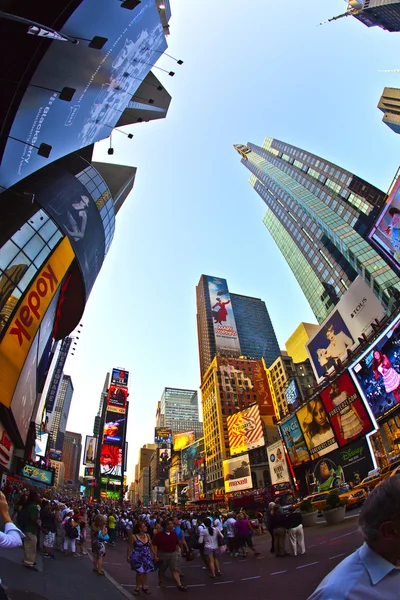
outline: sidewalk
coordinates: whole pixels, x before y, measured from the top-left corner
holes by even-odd
[[[38,572],[31,572],[22,565],[22,549],[18,548],[9,550],[0,548],[0,575],[3,586],[12,600],[98,600],[102,599],[111,600],[123,600],[124,596],[108,579],[92,572],[92,561],[86,556],[75,558],[64,555],[60,552],[56,552],[56,560],[43,559],[41,553],[36,556]]]

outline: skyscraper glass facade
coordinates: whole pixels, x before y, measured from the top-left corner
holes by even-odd
[[[63,378],[59,390],[55,405],[50,434],[50,447],[58,450],[62,450],[66,428],[74,390],[71,377],[67,375],[63,375]]]
[[[362,277],[385,306],[391,311],[395,305],[397,295],[400,289],[400,280],[387,263],[368,242],[365,237],[385,201],[385,193],[360,178],[330,162],[299,148],[271,138],[266,138],[262,147],[251,143],[234,146],[242,157],[242,163],[250,172],[250,183],[268,207],[264,222],[288,263],[319,322],[324,320],[357,275]]]
[[[163,421],[163,426],[170,427],[174,430],[174,424],[178,421],[199,421],[198,395],[196,390],[191,390],[171,388],[165,388],[161,398],[161,413],[164,417]]]

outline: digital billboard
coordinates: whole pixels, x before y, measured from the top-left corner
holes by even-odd
[[[109,389],[107,405],[111,407],[116,407],[125,410],[128,396],[128,389],[126,388],[114,385],[110,385]]]
[[[204,456],[201,455],[201,449],[204,445],[202,441],[196,441],[182,451],[181,465],[182,471],[182,478],[185,482],[190,479],[196,475],[201,477],[205,470],[205,461]]]
[[[330,422],[340,447],[344,446],[359,437],[374,431],[376,427],[359,394],[348,372],[346,371],[319,394],[321,398],[328,415]]]
[[[290,460],[293,466],[296,466],[310,460],[310,455],[302,432],[298,421],[296,415],[293,415],[279,425],[282,434],[286,445]]]
[[[111,380],[111,384],[112,384],[116,386],[120,386],[127,387],[128,385],[129,376],[129,372],[123,369],[115,368],[112,369]]]
[[[398,270],[400,263],[400,176],[395,183],[389,197],[368,238],[373,241],[385,255],[392,265]]]
[[[288,406],[293,406],[291,407],[296,408],[300,403],[301,399],[301,395],[297,384],[295,379],[292,379],[289,384],[285,391],[285,395]]]
[[[254,405],[242,411],[227,417],[227,421],[229,444],[231,456],[238,454],[263,446],[265,442],[262,423],[260,416],[260,411],[258,405]]]
[[[122,477],[122,454],[123,450],[116,445],[105,443],[101,447],[100,462],[100,471],[101,475],[112,475]]]
[[[299,408],[296,412],[296,415],[305,439],[308,449],[313,460],[338,448],[338,445],[335,439],[333,430],[329,420],[328,415],[320,398],[315,398]]]
[[[318,332],[307,342],[307,350],[317,381],[321,380],[334,366],[338,359],[344,361],[347,357],[347,350],[352,349],[359,344],[358,339],[364,333],[369,333],[372,327],[371,323],[376,319],[382,319],[385,315],[385,310],[370,288],[361,277],[357,277],[343,296],[332,312],[322,324]]]
[[[238,335],[229,292],[226,280],[215,277],[208,276],[208,288],[211,307],[211,312],[217,353],[228,354],[238,356],[241,354]]]
[[[169,471],[171,464],[171,449],[167,448],[158,448],[158,457],[157,476],[159,480],[163,480],[168,479],[169,475]]]
[[[85,467],[84,470],[84,477],[87,478],[94,477],[94,467]]]
[[[125,414],[123,414],[109,410],[108,409],[105,416],[104,429],[104,438],[103,436],[104,443],[122,445],[124,435],[124,431],[126,418]]]
[[[267,447],[267,452],[270,474],[271,479],[271,483],[274,485],[285,482],[290,482],[290,479],[286,459],[282,441],[279,441]]]
[[[46,455],[47,444],[49,436],[49,432],[39,432],[35,440],[35,455],[38,457],[45,457]]]
[[[350,368],[349,370],[362,396],[369,406],[374,417],[378,420],[387,415],[399,406],[400,399],[400,316],[398,315]]]
[[[172,429],[170,428],[160,427],[156,427],[155,429],[155,433],[154,442],[158,444],[163,443],[168,444],[172,444]]]
[[[135,92],[167,46],[157,4],[152,0],[142,0],[132,12],[122,9],[120,3],[107,0],[86,0],[80,3],[59,32],[83,40],[78,44],[55,41],[48,45],[46,52],[35,72],[21,100],[9,134],[0,168],[0,184],[7,188],[52,161],[109,136]],[[21,140],[36,147],[44,143],[51,146],[50,157],[46,159],[38,154],[36,149],[15,140]],[[62,101],[54,90],[62,90],[67,86],[76,91],[70,102]],[[87,41],[96,37],[105,44],[99,49],[93,49]]]
[[[225,492],[234,492],[253,488],[250,467],[249,454],[245,454],[240,456],[223,461],[223,472]]]
[[[97,438],[93,436],[86,435],[85,445],[83,459],[83,465],[91,466],[95,464],[96,458],[97,442]]]
[[[179,451],[185,448],[191,444],[195,441],[195,431],[190,432],[178,433],[173,434],[173,447],[174,451]]]
[[[54,472],[55,471],[37,467],[29,464],[24,464],[19,471],[19,475],[33,481],[39,482],[49,486],[53,485],[54,476]]]

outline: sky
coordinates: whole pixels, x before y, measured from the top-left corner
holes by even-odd
[[[165,387],[198,389],[200,382],[197,339],[195,288],[202,273],[226,278],[231,292],[258,297],[266,302],[281,349],[300,321],[316,322],[297,283],[262,222],[266,207],[248,183],[248,173],[232,145],[250,142],[261,145],[266,136],[275,137],[328,159],[387,191],[399,165],[399,137],[381,122],[383,114],[376,107],[384,87],[400,87],[400,75],[378,72],[400,67],[397,61],[399,34],[367,27],[350,17],[319,27],[319,23],[345,11],[346,5],[342,0],[288,0],[281,2],[226,0],[171,0],[172,14],[167,52],[185,62],[181,67],[164,55],[156,65],[177,72],[173,78],[155,68],[154,72],[173,98],[166,119],[129,126],[123,129],[134,134],[132,141],[120,134],[113,133],[114,156],[107,156],[108,140],[96,145],[95,159],[138,167],[134,188],[117,216],[114,240],[86,306],[80,338],[74,356],[69,356],[64,373],[71,374],[75,390],[67,430],[91,435],[106,374],[114,366],[130,370],[130,404],[127,439],[129,443],[127,481],[132,481],[140,446],[153,441],[156,405]]]

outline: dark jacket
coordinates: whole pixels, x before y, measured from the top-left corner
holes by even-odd
[[[287,529],[291,529],[296,527],[302,524],[302,516],[300,512],[294,511],[296,512],[289,513],[286,518],[286,527]]]
[[[280,512],[271,515],[270,522],[270,526],[272,530],[275,529],[280,528],[282,527],[287,528],[286,521],[286,515]]]

